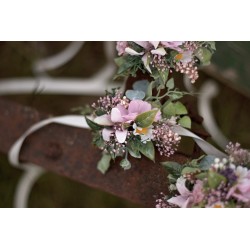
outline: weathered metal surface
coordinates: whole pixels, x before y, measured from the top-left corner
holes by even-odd
[[[133,168],[128,171],[122,170],[117,161],[112,166],[105,176],[100,173],[96,168],[97,163],[101,156],[101,151],[91,145],[91,133],[89,130],[76,128],[55,124],[51,124],[29,136],[25,142],[20,155],[21,162],[32,162],[58,174],[69,177],[74,180],[105,191],[145,206],[150,207],[154,205],[155,197],[162,191],[167,191],[167,173],[159,164],[155,164],[144,157],[141,159],[131,159]],[[31,108],[19,105],[1,98],[0,99],[0,152],[7,153],[11,146],[19,136],[23,134],[31,125],[49,116],[40,113]],[[187,161],[186,157],[180,154],[176,154],[171,160],[182,162]],[[156,162],[160,161],[159,156]]]

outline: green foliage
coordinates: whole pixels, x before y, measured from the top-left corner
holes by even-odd
[[[105,147],[104,146],[104,141],[102,136],[100,132],[98,131],[94,131],[93,136],[93,144],[95,145],[99,148]]]
[[[108,170],[110,166],[111,156],[107,154],[103,154],[101,159],[100,160],[97,165],[97,169],[102,173],[105,174],[107,170]]]
[[[114,78],[115,79],[119,77],[124,77],[129,75],[136,76],[137,71],[140,70],[143,72],[145,72],[144,67],[142,63],[141,57],[139,56],[124,55],[124,56],[116,58],[114,62],[118,65],[118,69],[117,73]]]
[[[209,50],[215,51],[216,49],[215,42],[213,41],[208,41],[206,42],[207,46],[211,49]]]
[[[171,91],[168,95],[171,101],[172,100],[173,101],[181,99],[185,94],[189,94],[186,92],[178,91],[174,90],[176,91]]]
[[[165,106],[164,104],[163,110],[162,110],[165,117],[169,117],[179,115],[183,115],[188,113],[186,108],[181,102],[177,101],[177,102],[173,103],[175,102],[168,102]]]
[[[120,166],[125,170],[127,170],[131,168],[131,163],[127,160],[129,159],[123,159],[122,161],[121,159]]]
[[[141,141],[139,148],[139,150],[142,154],[148,158],[153,161],[155,160],[155,149],[153,144],[152,141],[148,141],[147,143],[142,143]]]
[[[209,65],[211,60],[212,54],[212,52],[208,49],[204,47],[202,47],[198,49],[195,54],[198,59],[199,59],[201,64],[204,65]]]
[[[208,184],[210,188],[215,189],[223,182],[226,183],[226,178],[222,175],[221,175],[218,173],[214,171],[208,171],[207,177],[208,179]]]
[[[141,158],[141,154],[142,154],[151,160],[154,161],[155,157],[155,149],[153,144],[152,141],[149,141],[145,143],[141,142],[139,135],[138,137],[137,135],[134,139],[129,141],[127,147],[128,145],[128,150],[130,155],[133,157],[137,158]]]
[[[189,116],[185,116],[181,118],[178,122],[178,124],[182,126],[183,127],[190,129],[191,129],[191,120]]]
[[[161,165],[167,170],[169,174],[171,174],[174,179],[175,177],[175,180],[181,176],[181,172],[184,167],[180,164],[176,162],[167,161],[165,162],[161,162]]]
[[[85,119],[89,127],[94,130],[100,130],[104,127],[100,125],[89,119],[85,116]]]
[[[168,89],[169,90],[170,90],[174,89],[175,83],[174,85],[174,80],[172,77],[171,79],[167,81],[166,86]]]
[[[129,153],[132,157],[139,158],[141,158],[140,149],[139,151],[140,147],[140,143],[141,145],[140,139],[135,138],[134,140],[130,140],[127,145]]]
[[[159,110],[153,109],[155,110],[152,110],[142,113],[136,117],[135,121],[138,126],[142,128],[145,128],[151,126],[153,122],[158,111]]]
[[[193,173],[197,173],[197,169],[198,171],[199,169],[195,167],[184,167],[181,173],[183,175]]]

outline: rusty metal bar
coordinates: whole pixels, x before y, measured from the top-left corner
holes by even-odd
[[[155,197],[161,192],[167,190],[167,173],[158,163],[155,164],[145,158],[139,159],[131,159],[133,168],[128,171],[124,171],[117,163],[113,163],[112,166],[105,176],[100,173],[96,168],[97,163],[101,156],[101,151],[91,145],[91,133],[89,130],[76,128],[55,124],[51,124],[28,137],[21,151],[20,158],[21,162],[31,162],[41,166],[48,170],[67,177],[95,188],[97,188],[147,207],[154,206]],[[7,153],[13,143],[33,124],[49,116],[41,113],[29,107],[23,106],[9,101],[0,97],[0,152]],[[188,158],[180,154],[176,154],[171,160],[181,162],[185,162]],[[157,162],[161,160],[157,155]]]

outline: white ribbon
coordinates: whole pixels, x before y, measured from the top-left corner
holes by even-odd
[[[221,158],[227,158],[227,155],[224,153],[220,151],[216,148],[201,138],[195,134],[184,128],[180,126],[174,126],[173,130],[181,136],[191,137],[198,145],[207,155],[212,155]]]
[[[25,139],[31,134],[45,126],[52,123],[62,124],[63,125],[76,127],[80,128],[89,129],[85,119],[82,115],[68,115],[66,116],[60,116],[46,119],[35,124],[28,129],[13,145],[10,149],[8,155],[9,162],[14,166],[20,166],[24,167],[37,166],[31,163],[19,163],[19,156],[21,148]],[[173,130],[181,136],[185,136],[190,137],[194,140],[205,153],[209,155],[213,155],[219,157],[226,157],[226,154],[220,151],[210,144],[198,136],[188,130],[184,128],[179,126],[175,126]]]
[[[71,126],[81,128],[89,128],[84,117],[81,115],[68,115],[66,116],[60,116],[46,119],[35,124],[30,127],[13,145],[10,149],[8,155],[9,162],[14,166],[20,166],[24,167],[35,166],[37,166],[31,163],[20,163],[19,160],[19,156],[21,148],[25,139],[31,134],[45,126],[52,123],[56,123],[68,126]]]

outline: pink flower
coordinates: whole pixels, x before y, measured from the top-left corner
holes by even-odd
[[[99,116],[94,119],[94,122],[101,125],[105,126],[109,126],[112,128],[105,128],[102,130],[102,134],[103,138],[105,141],[109,141],[111,136],[111,135],[115,133],[116,138],[119,143],[124,143],[126,139],[128,130],[122,126],[127,123],[128,124],[135,120],[138,115],[145,112],[152,110],[152,105],[147,102],[140,100],[134,100],[129,103],[128,109],[126,109],[123,105],[119,104],[114,108],[112,108],[111,113],[110,115],[104,114],[106,115]],[[155,121],[158,121],[161,117],[161,113],[162,112],[158,111],[155,118]],[[116,129],[112,127],[117,124]]]
[[[178,46],[181,46],[183,43],[183,41],[161,41],[161,43],[164,47],[172,49],[178,51],[182,51],[182,49]]]
[[[203,192],[202,191],[203,184],[202,181],[198,180],[197,180],[195,186],[194,184],[193,190],[192,192],[186,188],[186,184],[185,186],[186,181],[187,180],[182,177],[181,177],[177,179],[176,186],[177,189],[180,194],[179,196],[173,197],[169,199],[168,198],[168,202],[178,206],[182,208],[185,208],[190,207],[194,204],[201,202],[204,196]]]
[[[125,49],[128,47],[128,43],[125,41],[118,41],[116,44],[116,48],[118,52],[119,57],[120,56],[124,54],[125,53]]]
[[[231,196],[234,197],[243,202],[250,202],[250,171],[246,170],[248,169],[240,166],[238,166],[235,172],[238,177],[238,179],[237,184],[232,187],[229,191],[227,195],[227,199],[231,197]]]

